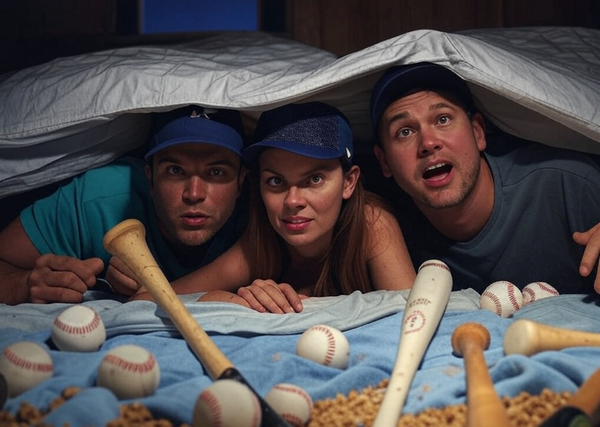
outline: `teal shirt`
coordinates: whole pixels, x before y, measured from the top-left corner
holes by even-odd
[[[212,261],[235,243],[242,233],[245,226],[245,219],[238,207],[227,223],[207,245],[204,257],[191,264],[178,259],[171,250],[159,231],[153,203],[149,193],[149,185],[144,172],[145,163],[141,159],[131,158],[124,158],[109,165],[90,170],[77,177],[51,195],[34,203],[22,211],[20,217],[23,226],[32,243],[41,254],[50,253],[84,259],[99,257],[104,261],[106,269],[111,256],[104,248],[102,242],[105,233],[118,223],[129,218],[139,219],[146,228],[146,239],[150,249],[167,278],[172,281]]]

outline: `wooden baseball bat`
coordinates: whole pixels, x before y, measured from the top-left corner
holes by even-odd
[[[408,296],[404,312],[397,356],[385,394],[372,427],[396,427],[414,377],[447,306],[452,288],[452,278],[449,267],[441,261],[435,260],[430,260],[425,262],[420,266],[416,277]]]
[[[496,427],[508,427],[510,423],[505,406],[496,392],[485,362],[484,352],[490,345],[490,333],[481,323],[468,322],[457,327],[452,336],[452,347],[454,352],[464,358],[466,373],[467,399],[467,427],[479,427],[493,424]]]
[[[567,401],[566,405],[560,408],[552,415],[540,424],[540,427],[590,427],[600,425],[600,369],[597,369],[581,386],[575,394]]]
[[[252,387],[196,321],[172,288],[169,282],[156,262],[145,241],[145,229],[142,223],[135,219],[128,219],[118,224],[106,233],[103,240],[103,244],[107,251],[123,260],[136,276],[162,309],[166,312],[213,380],[226,379],[233,379],[248,386],[257,397],[261,406],[262,417],[261,426],[266,427],[274,426],[291,427],[276,411],[272,409]]]
[[[505,354],[522,354],[528,356],[535,354],[542,351],[555,350],[559,350],[570,347],[581,346],[600,346],[600,334],[551,326],[525,319],[517,319],[507,329],[504,336],[504,350]]]

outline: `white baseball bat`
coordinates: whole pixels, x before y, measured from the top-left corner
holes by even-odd
[[[404,312],[397,356],[385,394],[372,427],[396,427],[414,377],[448,304],[453,282],[449,267],[440,260],[427,260],[419,267],[417,275],[408,296]]]

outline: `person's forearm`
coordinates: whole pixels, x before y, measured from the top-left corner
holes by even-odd
[[[141,300],[154,301],[154,299],[151,294],[148,291],[142,290],[140,291],[139,291],[128,299],[128,302]]]
[[[27,280],[30,271],[19,268],[3,260],[0,260],[0,303],[12,305],[29,302],[30,298]]]

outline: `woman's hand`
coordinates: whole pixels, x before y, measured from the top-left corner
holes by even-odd
[[[270,279],[268,280],[254,280],[251,285],[239,288],[237,294],[227,291],[217,290],[207,292],[198,299],[199,302],[205,302],[210,301],[235,303],[255,310],[262,313],[268,312],[278,314],[301,312],[303,308],[302,301],[308,297],[297,293],[292,286],[286,283],[278,284]]]
[[[279,284],[270,279],[266,280],[257,279],[253,281],[251,285],[238,288],[237,295],[242,298],[248,303],[250,307],[259,312],[267,312],[281,314],[297,312],[301,312],[303,308],[302,300],[308,297],[297,293],[295,289],[290,285],[286,283]]]

